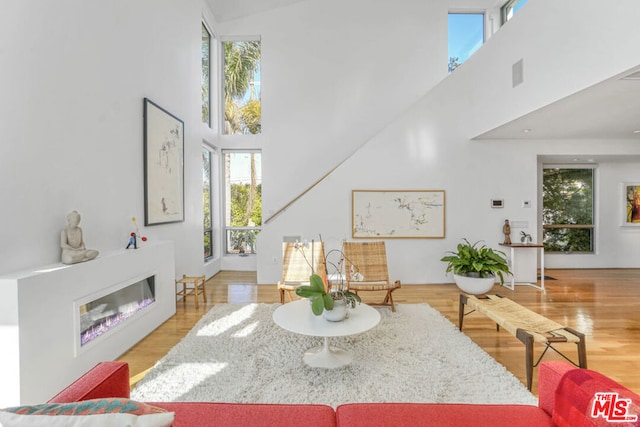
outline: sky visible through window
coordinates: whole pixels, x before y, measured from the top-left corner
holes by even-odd
[[[513,8],[513,12],[514,14],[518,12],[527,2],[527,0],[521,0],[517,2],[516,3]]]
[[[250,152],[235,152],[230,154],[230,167],[231,175],[230,177],[231,183],[238,184],[246,184],[250,183],[251,172],[250,161]],[[256,173],[256,179],[258,184],[261,183],[261,152],[255,152],[254,154]]]
[[[484,42],[484,13],[449,13],[448,18],[448,56],[450,61],[453,58],[457,58],[457,64],[459,65],[466,61]]]

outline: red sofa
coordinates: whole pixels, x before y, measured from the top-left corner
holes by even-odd
[[[542,362],[539,368],[539,406],[524,405],[405,403],[359,403],[342,405],[335,409],[324,405],[204,403],[186,402],[146,402],[175,413],[174,427],[198,426],[323,426],[438,426],[512,427],[553,426],[599,426],[603,425],[628,426],[640,426],[637,416],[640,412],[640,396],[623,387],[614,381],[596,372],[584,369],[578,369],[565,362]],[[51,399],[51,403],[62,403],[109,397],[129,398],[129,369],[127,363],[103,361]],[[597,392],[599,396],[594,418],[594,400]]]

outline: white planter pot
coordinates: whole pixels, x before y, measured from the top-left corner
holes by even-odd
[[[340,299],[341,300],[334,300],[334,306],[332,310],[324,310],[322,316],[327,320],[333,322],[337,322],[341,321],[345,319],[347,315],[348,307],[344,300]]]
[[[484,278],[472,277],[456,275],[454,273],[454,279],[457,286],[463,291],[470,294],[476,295],[485,294],[491,290],[495,283],[495,276]]]

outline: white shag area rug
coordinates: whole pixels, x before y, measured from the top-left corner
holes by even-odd
[[[379,308],[382,321],[373,329],[357,336],[330,338],[330,344],[353,352],[353,363],[337,369],[311,368],[302,361],[305,350],[322,344],[322,338],[308,337],[285,331],[273,322],[272,313],[280,304],[255,304],[243,305],[221,304],[213,307],[177,346],[155,365],[132,392],[132,399],[144,401],[191,401],[257,403],[314,403],[334,406],[355,402],[517,403],[537,405],[537,400],[516,377],[479,347],[436,310],[426,304],[397,304],[396,314],[388,308]]]

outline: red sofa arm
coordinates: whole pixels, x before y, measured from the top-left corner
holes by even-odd
[[[70,385],[53,397],[49,402],[52,403],[66,403],[92,399],[116,397],[121,398],[130,398],[129,371],[128,363],[122,362],[109,362],[100,362]]]
[[[555,405],[556,391],[559,385],[561,379],[566,372],[575,369],[579,369],[569,363],[562,361],[549,361],[545,362],[541,362],[538,371],[538,402],[539,400],[538,406],[551,416]]]

